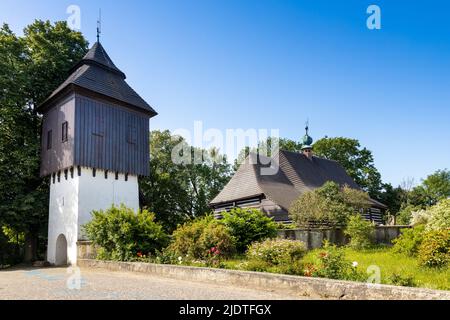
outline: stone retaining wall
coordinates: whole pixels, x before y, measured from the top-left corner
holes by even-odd
[[[318,229],[292,229],[278,230],[278,235],[280,238],[297,240],[304,242],[308,249],[314,249],[322,247],[324,240],[328,240],[330,243],[338,245],[343,245],[348,243],[348,239],[345,235],[343,229],[335,228],[337,229],[326,228]],[[401,233],[401,229],[410,228],[409,226],[376,226],[374,237],[374,243],[381,244],[391,245],[393,239],[397,238]]]
[[[284,292],[300,296],[306,296],[321,299],[372,300],[450,300],[450,291],[443,291],[415,288],[398,287],[387,285],[377,285],[354,282],[274,274],[231,270],[155,264],[130,262],[115,262],[86,259],[78,259],[78,266],[82,268],[101,268],[113,271],[140,272],[152,275],[191,281],[205,282],[223,285],[229,285],[247,288]]]

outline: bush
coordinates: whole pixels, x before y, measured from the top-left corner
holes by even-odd
[[[358,281],[363,281],[367,276],[357,270],[357,265],[354,266],[351,262],[346,259],[345,254],[342,248],[339,248],[334,245],[331,245],[326,241],[323,250],[318,253],[318,265],[309,265],[305,268],[304,273],[305,276],[321,277],[325,278],[334,279]]]
[[[156,223],[154,214],[144,210],[140,210],[136,213],[131,209],[122,205],[118,207],[113,206],[109,209],[105,211],[101,210],[92,212],[92,220],[84,226],[87,236],[93,243],[101,248],[99,252],[98,258],[110,260],[128,261],[134,259],[139,255],[148,255],[163,247],[167,244],[168,238],[160,224]]]
[[[448,265],[450,260],[450,229],[446,230],[434,231],[427,232],[424,237],[423,241],[419,248],[418,255],[419,261],[421,265],[429,267],[444,267]]]
[[[426,225],[429,221],[431,217],[430,213],[428,210],[420,209],[420,210],[412,212],[411,225],[415,226],[422,225]]]
[[[265,262],[261,260],[248,260],[250,261],[246,261],[243,265],[243,269],[248,270],[246,271],[263,272],[269,272],[269,270],[271,267],[270,265]]]
[[[427,224],[427,230],[443,230],[450,229],[450,199],[442,200],[434,206],[427,210],[430,216],[429,220]]]
[[[234,253],[235,249],[235,240],[227,228],[222,225],[211,216],[207,216],[187,223],[179,227],[174,231],[172,241],[167,250],[174,255],[196,259],[206,259],[210,257],[211,251],[214,247],[215,251],[219,253],[214,255],[227,257]]]
[[[245,269],[251,271],[268,272],[297,275],[303,275],[303,267],[301,261],[301,259],[306,252],[305,245],[301,242],[293,240],[277,239],[266,239],[265,241],[253,243],[249,248],[246,254],[248,260],[245,265]]]
[[[9,237],[4,233],[4,227],[3,230],[0,226],[0,269],[4,268],[20,263],[22,260],[21,250],[22,244],[13,243]]]
[[[375,228],[372,222],[365,220],[360,214],[356,214],[351,216],[349,220],[346,228],[344,233],[350,237],[350,246],[356,249],[362,249],[370,247],[372,245]]]
[[[370,207],[370,199],[367,193],[350,188],[346,186],[342,188],[335,182],[327,182],[321,187],[303,194],[294,202],[289,210],[290,216],[299,226],[306,227],[326,226],[331,227],[341,227],[346,225],[348,218],[354,214]]]
[[[410,229],[404,229],[401,234],[398,238],[393,240],[392,243],[394,244],[393,248],[393,252],[401,254],[404,254],[408,256],[416,256],[420,246],[423,240],[425,231],[425,225],[419,225],[415,227]]]
[[[234,208],[229,212],[224,213],[221,222],[224,225],[228,228],[231,234],[236,240],[236,247],[239,252],[243,253],[251,243],[263,240],[269,238],[274,238],[277,234],[277,223],[274,221],[261,211],[253,209]]]
[[[262,261],[270,265],[278,265],[291,264],[299,260],[303,257],[306,252],[306,248],[303,242],[298,241],[294,240],[280,239],[268,239],[262,242],[256,242],[252,244],[249,248],[247,252],[247,257],[251,260]]]
[[[415,281],[413,276],[409,275],[402,275],[397,273],[393,273],[392,275],[388,277],[388,280],[390,284],[397,286],[416,287],[417,285]]]
[[[421,210],[421,208],[416,206],[410,205],[403,205],[397,215],[396,224],[399,225],[408,225],[412,224],[413,214],[413,213],[417,212]]]

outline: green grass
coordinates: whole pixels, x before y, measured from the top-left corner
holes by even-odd
[[[385,284],[392,284],[390,278],[395,274],[405,277],[411,277],[417,287],[422,287],[431,289],[450,290],[450,267],[439,269],[426,268],[419,266],[416,258],[394,253],[391,248],[381,247],[364,250],[356,250],[349,248],[344,248],[346,259],[358,262],[358,269],[364,273],[370,265],[377,265],[381,271],[381,282]],[[321,250],[312,250],[304,257],[303,261],[307,263],[313,263],[317,261],[317,253]]]
[[[358,270],[363,273],[366,273],[368,267],[374,265],[379,267],[381,272],[381,283],[386,284],[393,284],[392,279],[393,275],[398,275],[403,279],[412,278],[415,287],[444,290],[450,290],[450,266],[442,269],[427,268],[419,266],[416,258],[394,253],[390,247],[379,247],[371,249],[361,250],[356,250],[348,247],[344,247],[345,257],[350,262],[358,262]],[[246,270],[246,264],[248,261],[244,255],[239,255],[230,259],[222,261],[220,268],[236,270]],[[317,249],[308,252],[302,260],[303,264],[311,263],[318,264],[318,254],[321,250]],[[266,269],[266,272],[277,273],[282,273],[283,269],[275,267]],[[199,267],[204,265],[195,265]]]

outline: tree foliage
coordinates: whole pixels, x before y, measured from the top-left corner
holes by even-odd
[[[292,205],[289,211],[290,217],[300,226],[306,227],[323,226],[328,226],[333,227],[346,225],[349,217],[364,210],[367,210],[370,206],[369,196],[365,192],[353,189],[347,186],[341,187],[334,182],[327,182],[321,187],[312,191],[307,192],[301,195]]]
[[[371,151],[366,148],[361,147],[360,142],[355,139],[340,137],[334,138],[323,138],[314,143],[314,152],[317,156],[332,160],[339,162],[350,176],[354,179],[356,183],[369,193],[370,196],[375,199],[380,199],[382,188],[382,183],[381,176],[374,164],[374,159]]]
[[[439,201],[450,197],[450,171],[446,169],[442,170],[438,170],[423,180],[421,185],[417,186],[410,192],[409,197],[409,202],[414,205],[423,207],[435,205]]]
[[[36,110],[36,106],[44,100],[65,78],[69,69],[86,53],[88,44],[81,34],[68,28],[65,22],[50,23],[38,20],[25,28],[23,37],[16,36],[5,23],[0,29],[0,186],[0,223],[14,229],[18,232],[26,232],[29,243],[34,250],[37,236],[45,237],[48,211],[48,183],[39,177],[40,151],[40,131],[41,119]],[[36,254],[32,251],[31,255],[35,258]]]
[[[231,175],[231,168],[225,157],[220,155],[216,149],[206,150],[190,147],[182,137],[172,135],[167,131],[152,131],[150,135],[150,176],[140,180],[143,204],[152,211],[157,213],[157,220],[162,222],[169,231],[174,230],[178,225],[190,219],[201,216],[210,211],[208,204],[222,189],[229,180]],[[174,161],[173,156],[178,150],[188,152],[184,156],[185,161],[181,163]]]

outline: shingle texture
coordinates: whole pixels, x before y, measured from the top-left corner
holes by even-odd
[[[44,103],[39,106],[38,110],[43,108],[52,100],[62,93],[64,89],[70,85],[74,85],[111,98],[121,101],[138,108],[152,115],[156,115],[154,109],[135,92],[125,81],[126,75],[116,67],[100,43],[96,42],[85,56],[71,71],[70,75],[47,99]]]
[[[347,185],[352,188],[357,189],[361,189],[338,162],[321,158],[315,156],[310,160],[304,154],[280,150],[280,152],[271,159],[260,156],[260,161],[256,161],[256,155],[253,154],[249,156],[222,191],[211,201],[210,206],[236,201],[240,199],[254,197],[263,195],[285,209],[289,209],[293,201],[297,199],[300,195],[306,192],[320,187],[328,181],[333,181],[342,186]],[[267,160],[271,160],[272,167],[279,168],[275,175],[264,175],[262,169],[269,166],[263,164],[270,162]],[[373,206],[385,208],[384,205],[372,199]]]

